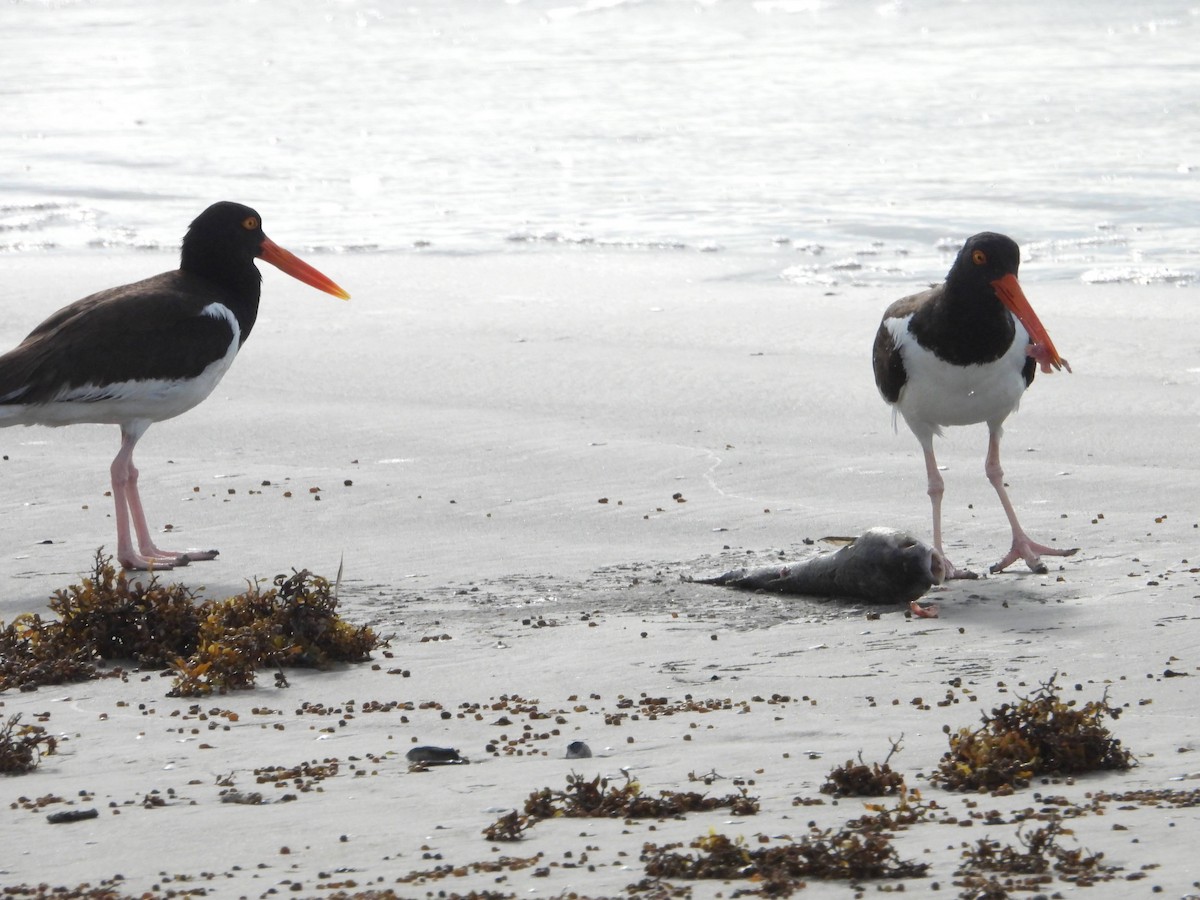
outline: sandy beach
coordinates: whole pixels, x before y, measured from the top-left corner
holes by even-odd
[[[354,294],[345,304],[267,270],[258,324],[229,375],[199,408],[149,430],[136,454],[148,516],[172,549],[219,547],[219,559],[163,575],[217,598],[298,568],[341,579],[342,614],[391,638],[374,663],[292,675],[282,691],[265,674],[256,689],[198,702],[168,698],[160,673],[0,694],[0,721],[18,713],[60,737],[59,751],[27,776],[0,778],[0,886],[118,882],[128,896],[317,897],[390,888],[398,896],[618,897],[644,878],[643,844],[691,841],[712,831],[770,846],[861,816],[864,802],[819,794],[830,769],[857,755],[879,762],[904,735],[890,765],[945,811],[896,835],[898,854],[930,865],[928,876],[865,886],[952,897],[964,847],[986,837],[1012,844],[1030,811],[1073,809],[1062,844],[1102,853],[1113,878],[1085,888],[1056,877],[1040,888],[1047,896],[1200,897],[1200,866],[1194,861],[1200,710],[1195,697],[1200,589],[1200,369],[1193,340],[1200,318],[1192,289],[1022,282],[1074,374],[1039,375],[1006,429],[1004,471],[1023,523],[1034,539],[1082,549],[1041,576],[1013,571],[932,591],[941,618],[915,621],[903,609],[741,593],[680,580],[743,564],[813,554],[823,538],[889,525],[929,539],[929,510],[919,444],[877,395],[870,369],[870,344],[891,289],[801,287],[778,277],[788,260],[720,253],[607,252],[593,249],[486,255],[312,255],[309,259]],[[113,426],[0,429],[0,622],[34,610],[89,569],[96,548],[115,544],[107,469],[119,443]],[[1041,782],[1007,797],[953,794],[927,783],[954,731],[1057,675],[1065,699],[1107,700],[1123,712],[1110,728],[1139,762],[1131,771]],[[569,773],[635,778],[645,791],[750,792],[762,805],[754,817],[711,811],[663,821],[560,819],[538,823],[516,844],[486,841],[481,830],[544,786],[562,790]],[[174,266],[167,254],[5,256],[0,341],[8,348],[66,301]],[[1007,523],[983,471],[985,428],[952,429],[937,447],[944,470],[946,548],[958,564],[982,572],[1008,549]],[[406,751],[421,744],[456,747],[471,764],[410,773]],[[731,897],[751,881],[686,881],[694,897]],[[325,777],[257,781],[263,771],[305,763]],[[96,807],[98,819],[50,826],[47,811]],[[847,883],[812,880],[803,896],[847,897]],[[228,786],[264,794],[260,806],[222,803]],[[564,759],[567,743],[583,740],[594,758]]]

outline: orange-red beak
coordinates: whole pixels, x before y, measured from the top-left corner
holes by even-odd
[[[1011,274],[1007,274],[991,283],[1001,301],[1024,326],[1033,345],[1031,355],[1041,363],[1043,371],[1060,370],[1065,367],[1067,371],[1071,371],[1069,364],[1058,353],[1046,330],[1027,299],[1016,277]]]
[[[329,278],[288,251],[282,248],[269,239],[264,237],[258,254],[261,259],[277,267],[287,274],[317,289],[346,300],[350,299],[350,295]]]

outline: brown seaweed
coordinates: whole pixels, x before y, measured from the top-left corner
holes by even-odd
[[[724,797],[712,797],[696,792],[661,791],[657,797],[643,794],[639,783],[624,772],[625,782],[620,785],[610,785],[608,779],[597,776],[593,779],[574,773],[567,776],[567,790],[558,791],[547,787],[531,793],[525,802],[523,812],[512,811],[485,828],[483,833],[488,840],[503,841],[519,840],[526,829],[542,820],[558,817],[587,818],[620,818],[624,819],[680,817],[689,812],[727,808],[735,815],[754,815],[760,810],[757,798],[750,797],[744,789]]]
[[[799,841],[751,849],[740,839],[732,840],[724,834],[711,834],[692,841],[690,847],[695,853],[678,852],[679,844],[662,846],[646,843],[642,856],[647,874],[655,878],[718,879],[751,879],[759,885],[755,893],[771,897],[784,897],[803,887],[806,878],[851,880],[924,877],[929,868],[927,864],[901,860],[892,844],[890,836],[881,832],[856,833],[844,830],[834,831],[813,828],[808,836]]]
[[[1054,675],[1030,697],[1002,705],[983,717],[983,725],[977,729],[963,728],[949,736],[950,750],[944,754],[931,780],[949,789],[1010,792],[1016,788],[1027,787],[1033,777],[1040,775],[1071,775],[1103,770],[1126,770],[1136,764],[1134,758],[1101,723],[1106,718],[1118,719],[1121,709],[1109,706],[1106,696],[1077,708],[1074,701],[1062,702]]]
[[[384,644],[369,627],[352,626],[338,616],[336,595],[329,581],[304,570],[276,577],[267,591],[253,583],[245,592],[221,601],[203,600],[183,585],[162,585],[155,576],[132,580],[98,550],[91,576],[55,593],[49,605],[58,620],[44,620],[37,614],[21,614],[6,626],[0,624],[0,691],[11,689],[32,690],[41,685],[65,683],[119,675],[122,670],[102,671],[101,661],[126,660],[145,669],[175,668],[176,676],[170,696],[199,696],[254,686],[257,669],[265,667],[324,667],[337,662],[366,661],[371,651]],[[286,687],[286,679],[279,675],[276,683]]]
[[[0,774],[14,775],[30,772],[38,766],[43,756],[54,754],[57,746],[57,739],[48,733],[43,726],[32,724],[20,725],[21,714],[13,714],[0,728]]]

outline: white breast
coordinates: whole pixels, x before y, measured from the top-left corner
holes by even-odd
[[[1004,356],[993,362],[974,365],[955,365],[942,360],[920,345],[908,332],[908,319],[892,319],[887,324],[903,360],[907,378],[896,406],[914,432],[923,431],[940,433],[940,427],[966,425],[984,422],[997,426],[1017,408],[1026,386],[1023,374],[1029,337],[1023,326],[1013,318],[1017,329],[1012,344]]]

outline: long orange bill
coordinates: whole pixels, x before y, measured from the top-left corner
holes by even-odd
[[[269,239],[264,237],[258,254],[261,259],[277,267],[287,274],[317,289],[346,300],[351,296],[328,277]]]
[[[1028,354],[1038,361],[1045,372],[1065,368],[1069,373],[1071,369],[1067,361],[1060,356],[1046,330],[1027,299],[1016,277],[1011,273],[991,282],[997,295],[1014,316],[1019,320],[1026,330],[1032,343]]]

